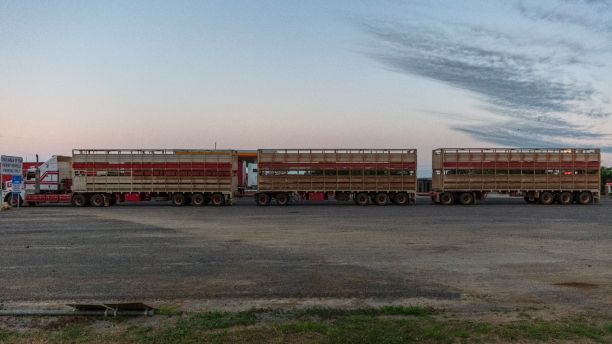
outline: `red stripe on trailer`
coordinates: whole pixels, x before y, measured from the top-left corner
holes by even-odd
[[[337,163],[315,162],[275,162],[267,163],[263,162],[258,164],[260,168],[302,168],[306,167],[311,168],[381,168],[414,169],[417,164],[410,162],[394,162],[390,163],[386,162],[375,162],[371,163],[365,162],[354,162],[356,163],[348,162]]]
[[[199,163],[201,162],[193,163],[106,163],[100,162],[90,163],[86,162],[84,163],[73,163],[73,169],[107,169],[111,168],[120,169],[190,169],[194,168],[205,169],[232,169],[232,163]]]
[[[514,168],[600,168],[600,162],[582,162],[578,161],[574,162],[522,162],[489,162],[491,161],[483,162],[451,162],[447,161],[442,165],[446,168],[468,168],[472,169],[491,168],[505,168],[509,167]]]
[[[208,170],[161,170],[157,171],[147,170],[135,170],[131,172],[132,173],[127,172],[122,175],[125,176],[168,176],[172,177],[193,176],[231,176],[231,171],[225,170],[226,171]],[[89,171],[87,175],[97,176],[96,171]]]

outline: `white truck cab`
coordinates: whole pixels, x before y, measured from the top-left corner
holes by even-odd
[[[46,194],[53,194],[65,192],[70,189],[71,171],[71,158],[66,156],[53,156],[38,167],[34,166],[28,168],[23,178],[23,184],[19,194],[20,198],[20,203],[27,199],[27,195]],[[2,200],[8,203],[15,203],[16,199],[12,192],[12,186],[11,181],[6,181],[2,191]]]

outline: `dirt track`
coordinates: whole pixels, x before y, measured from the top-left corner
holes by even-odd
[[[612,313],[612,200],[591,206],[553,206],[525,205],[521,201],[491,199],[489,203],[475,206],[435,206],[422,199],[415,207],[361,207],[339,204],[257,208],[250,200],[231,207],[178,208],[162,205],[132,205],[103,208],[40,207],[0,212],[0,294],[5,303],[126,300],[191,302],[220,307],[230,306],[240,303],[263,306],[287,302],[319,302],[413,300],[423,303],[457,303],[480,306],[530,304],[554,307],[589,308]]]

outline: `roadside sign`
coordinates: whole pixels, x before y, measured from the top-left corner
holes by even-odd
[[[19,157],[2,155],[0,158],[0,174],[5,175],[17,175],[21,176],[22,174],[23,158]]]
[[[21,175],[13,175],[11,179],[12,189],[13,193],[17,193],[21,192],[22,180],[22,179]]]
[[[12,198],[16,192],[21,192],[21,180],[22,172],[23,158],[14,156],[10,156],[0,155],[0,188],[1,200],[4,200],[4,191],[5,185],[3,176],[5,175],[18,177],[18,183],[12,182],[13,185],[12,190]],[[15,185],[19,190],[15,190]],[[19,197],[19,194],[16,196]]]
[[[17,203],[17,208],[19,208],[21,202],[20,198],[20,194],[22,189],[22,176],[20,175],[13,175],[11,178],[11,192],[12,192],[11,196]]]

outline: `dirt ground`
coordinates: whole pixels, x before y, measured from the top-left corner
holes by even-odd
[[[73,302],[137,301],[153,304],[174,304],[186,310],[216,309],[233,310],[255,307],[303,307],[326,305],[335,307],[392,304],[410,304],[478,311],[528,305],[562,311],[589,310],[612,314],[612,200],[591,206],[529,205],[514,199],[491,199],[481,205],[443,207],[421,198],[416,206],[359,207],[340,203],[258,207],[249,199],[230,207],[174,207],[156,204],[125,205],[108,208],[82,208],[41,206],[0,212],[0,308],[55,306]]]

